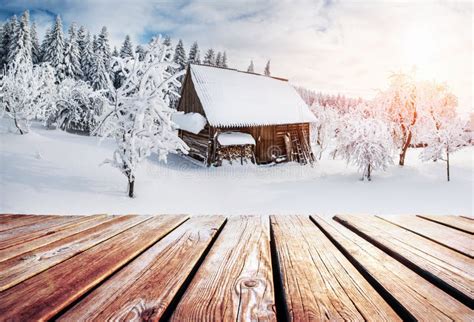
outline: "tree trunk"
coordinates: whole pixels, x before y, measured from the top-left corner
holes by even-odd
[[[17,128],[19,131],[22,136],[24,133],[24,132],[19,125],[17,120],[18,119],[14,118],[14,123]]]
[[[407,136],[407,138],[403,146],[399,156],[399,164],[400,166],[404,166],[405,158],[407,150],[408,149],[411,142],[412,136],[411,130]]]
[[[369,163],[367,171],[367,177],[368,181],[371,181],[371,167]]]
[[[449,162],[449,152],[447,152],[447,157],[446,161],[447,167],[447,180],[449,183],[450,179],[450,170],[449,165],[450,167]]]
[[[134,197],[134,177],[132,176],[131,175],[128,179],[129,183],[129,187],[128,192],[129,197],[132,198]]]

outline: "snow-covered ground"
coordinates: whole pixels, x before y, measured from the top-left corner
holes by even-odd
[[[177,155],[171,155],[167,164],[159,163],[153,156],[141,164],[136,184],[136,198],[131,199],[126,196],[126,179],[118,170],[106,165],[100,166],[102,161],[112,155],[113,141],[99,142],[97,138],[74,135],[57,130],[47,130],[38,125],[34,125],[31,133],[23,136],[6,132],[5,120],[1,120],[0,137],[0,213],[77,214],[104,213],[129,213],[152,214],[170,213],[203,214],[324,214],[347,213],[394,214],[398,213],[453,214],[473,215],[473,147],[463,149],[452,156],[451,182],[446,182],[445,163],[421,163],[418,159],[418,151],[409,149],[405,168],[393,166],[386,172],[375,172],[372,182],[361,182],[355,168],[339,160],[324,159],[313,168],[296,164],[287,164],[272,166],[235,165],[209,169],[198,166]]]

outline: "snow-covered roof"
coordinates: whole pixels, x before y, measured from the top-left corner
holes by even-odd
[[[188,113],[176,112],[178,113],[173,113],[171,118],[173,122],[177,124],[180,129],[196,134],[203,130],[207,122],[205,117],[198,113]]]
[[[224,132],[219,134],[217,138],[218,141],[220,145],[224,146],[241,145],[255,145],[255,139],[250,134],[246,133],[239,132],[233,131],[235,132],[228,131],[230,132]]]
[[[270,77],[228,69],[190,64],[190,73],[198,96],[210,125],[222,127],[271,125],[316,122],[315,117],[306,104],[295,90],[288,82]]]

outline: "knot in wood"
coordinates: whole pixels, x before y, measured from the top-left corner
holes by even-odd
[[[257,286],[258,282],[255,280],[247,280],[243,282],[243,284],[245,287],[252,288]]]

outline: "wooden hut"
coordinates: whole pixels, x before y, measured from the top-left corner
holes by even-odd
[[[207,165],[219,164],[220,150],[231,147],[248,154],[250,150],[257,164],[292,160],[306,162],[313,160],[309,140],[310,122],[315,122],[315,117],[293,87],[284,79],[224,68],[193,64],[189,64],[183,83],[177,114],[174,119],[180,128],[179,135],[190,147],[189,156],[202,162]]]

